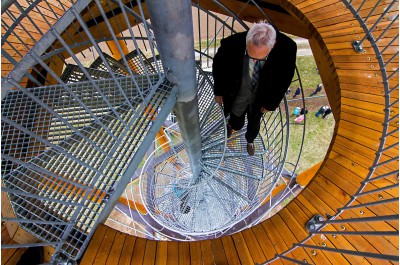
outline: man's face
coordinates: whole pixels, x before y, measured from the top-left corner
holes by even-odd
[[[255,61],[264,61],[270,52],[270,49],[267,48],[267,46],[256,46],[251,44],[247,44],[246,48],[247,52],[246,52],[248,57],[252,60]]]

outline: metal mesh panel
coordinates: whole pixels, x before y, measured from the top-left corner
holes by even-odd
[[[116,184],[143,140],[157,112],[148,110],[160,108],[168,95],[171,87],[164,85],[155,90],[140,77],[142,92],[138,92],[131,78],[120,78],[119,82],[129,96],[132,109],[116,95],[110,80],[95,81],[96,86],[113,101],[113,112],[106,106],[100,97],[96,97],[97,92],[92,83],[72,83],[67,86],[93,111],[97,111],[100,123],[94,121],[92,116],[87,113],[59,86],[32,89],[28,90],[37,96],[38,100],[46,103],[58,112],[59,118],[52,116],[47,109],[36,107],[37,119],[32,120],[34,127],[41,122],[42,117],[49,117],[46,124],[41,131],[41,135],[49,135],[46,140],[53,144],[57,144],[57,150],[44,145],[41,154],[37,154],[26,163],[20,165],[2,178],[6,188],[10,189],[10,200],[17,218],[65,221],[76,223],[66,238],[65,231],[67,226],[54,225],[28,224],[23,226],[37,237],[48,242],[66,241],[62,250],[71,256],[76,256],[106,203],[106,196],[113,191]],[[8,113],[18,113],[25,99],[17,92],[8,94],[7,101],[14,104],[2,107],[9,109]],[[25,134],[9,124],[3,127],[3,134],[11,135],[20,142],[26,138]],[[22,120],[21,125],[25,130],[31,130],[31,125]],[[73,133],[66,125],[67,122],[82,134]],[[18,123],[21,116],[8,115],[8,119],[13,119]],[[24,105],[30,110],[30,105]],[[3,159],[7,159],[3,152]]]
[[[68,64],[61,77],[60,77],[63,82],[68,83],[87,81],[88,79],[82,70],[82,68],[76,65],[70,64]],[[108,79],[112,77],[110,73],[106,71],[101,71],[89,68],[85,68],[86,70],[90,75],[93,80],[102,79]],[[117,76],[121,76],[123,75],[118,74],[117,75]]]
[[[263,127],[260,135],[255,139],[256,155],[252,157],[248,156],[246,148],[247,143],[244,137],[246,126],[241,130],[234,133],[230,139],[226,139],[226,126],[222,109],[214,103],[211,81],[205,72],[200,72],[198,76],[198,92],[203,159],[201,179],[197,182],[193,182],[186,152],[178,128],[176,124],[164,129],[170,139],[169,147],[160,147],[151,154],[142,170],[140,190],[144,204],[153,218],[170,230],[189,235],[204,235],[222,231],[233,225],[253,212],[258,206],[269,194],[283,167],[282,149],[286,149],[283,132],[284,124],[281,119],[280,111],[270,113],[263,118]]]
[[[118,73],[125,75],[130,75],[126,66],[122,64],[118,61],[107,54],[105,53],[103,53],[103,55],[111,68],[113,72]],[[101,70],[102,71],[107,72],[108,70],[105,64],[105,61],[100,57],[98,57],[90,66],[90,68],[95,69]]]
[[[162,68],[161,62],[158,54],[154,60],[146,58],[144,54],[142,53],[140,49],[135,49],[135,50],[126,55],[125,58],[127,61],[130,68],[131,69],[136,73],[145,75],[146,74],[152,74],[157,72],[157,68],[153,66],[156,63],[160,64],[159,65],[159,69],[163,69]],[[123,64],[123,59],[120,59],[119,62]]]

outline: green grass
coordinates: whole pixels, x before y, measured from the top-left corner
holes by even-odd
[[[328,101],[326,97],[320,98],[312,98],[306,99],[305,105],[309,111],[306,117],[306,129],[302,153],[300,159],[298,168],[295,172],[300,173],[316,164],[324,159],[330,144],[332,138],[335,122],[332,114],[328,115],[324,120],[321,116],[315,118],[315,114],[322,105],[329,105]],[[298,56],[296,62],[301,79],[304,91],[304,96],[307,98],[315,89],[318,83],[322,83],[321,79],[316,70],[316,64],[313,56]],[[294,122],[295,117],[290,117],[290,145],[289,147],[287,161],[296,165],[298,155],[301,145],[303,133],[303,126],[299,125]],[[289,102],[289,110],[291,114],[296,106],[302,107],[302,101]],[[299,84],[296,82],[291,85],[292,93],[288,96],[288,100],[292,99],[293,94],[295,89]],[[317,96],[325,95],[325,91],[321,91]],[[287,169],[291,170],[294,168],[289,168]]]
[[[305,96],[307,96],[313,92],[317,85],[317,84],[321,83],[321,79],[319,74],[317,73],[316,69],[317,67],[314,59],[313,56],[298,56],[296,62],[297,67],[300,75],[305,94]]]
[[[310,112],[307,115],[306,128],[303,148],[297,171],[295,172],[300,173],[324,159],[330,144],[332,138],[335,122],[332,114],[328,115],[324,120],[322,117],[315,117],[315,112]],[[294,164],[296,163],[302,140],[303,132],[303,126],[291,123],[290,128],[290,145],[289,147],[287,161]],[[292,170],[292,167],[287,169]],[[294,117],[290,119],[293,121]]]

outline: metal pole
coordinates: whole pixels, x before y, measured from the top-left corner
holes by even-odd
[[[193,183],[197,183],[201,170],[201,141],[199,119],[199,114],[197,92],[195,63],[194,50],[194,42],[191,7],[191,1],[187,0],[146,0],[146,2],[161,60],[166,73],[166,78],[178,86],[178,95],[177,102],[174,109],[189,159],[193,175]]]
[[[16,1],[14,0],[2,0],[1,3],[1,14],[2,14]]]

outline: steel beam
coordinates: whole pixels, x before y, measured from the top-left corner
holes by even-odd
[[[198,105],[194,49],[193,27],[191,7],[191,1],[187,0],[146,0],[149,14],[161,60],[166,73],[166,78],[177,86],[178,90],[177,102],[174,109],[183,140],[185,144],[193,175],[193,183],[196,183],[201,173],[201,142]]]

